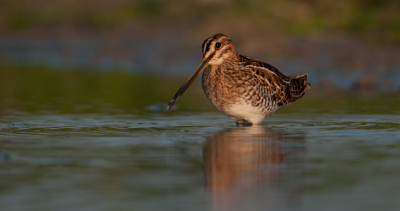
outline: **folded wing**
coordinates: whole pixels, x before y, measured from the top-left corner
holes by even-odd
[[[267,63],[261,61],[248,58],[249,57],[242,56],[242,60],[244,63],[244,68],[249,69],[253,72],[259,81],[261,86],[266,89],[268,94],[271,98],[279,107],[292,103],[301,98],[305,94],[305,90],[312,86],[306,82],[309,75],[305,74],[293,76],[287,76],[283,75],[280,71],[271,65]]]

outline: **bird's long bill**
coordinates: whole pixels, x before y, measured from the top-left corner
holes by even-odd
[[[205,68],[209,65],[207,60],[204,58],[201,62],[200,64],[187,80],[181,87],[169,103],[167,108],[165,109],[167,110],[171,109],[171,108],[174,104],[185,91],[197,77]]]

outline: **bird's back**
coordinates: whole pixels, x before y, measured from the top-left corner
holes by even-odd
[[[279,107],[292,103],[301,98],[305,94],[305,90],[311,87],[311,85],[305,81],[307,81],[307,74],[298,75],[294,76],[286,76],[282,73],[276,68],[269,64],[265,62],[253,59],[246,56],[241,55],[242,64],[242,70],[249,71],[253,72],[255,76],[258,80],[260,86],[267,90],[265,97],[272,101]]]

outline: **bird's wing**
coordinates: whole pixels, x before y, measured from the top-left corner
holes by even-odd
[[[286,76],[277,69],[268,63],[253,59],[242,55],[243,69],[252,72],[259,82],[260,86],[265,89],[272,100],[276,102],[279,107],[293,102],[298,99],[304,95],[304,90],[311,86],[306,82],[307,78],[307,74],[296,76]]]

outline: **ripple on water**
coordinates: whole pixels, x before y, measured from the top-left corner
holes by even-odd
[[[95,204],[102,198],[105,207],[115,206],[145,210],[159,210],[164,208],[201,210],[225,208],[232,210],[246,208],[262,209],[266,206],[278,209],[299,208],[306,210],[320,210],[328,206],[335,210],[345,209],[348,205],[334,202],[340,199],[372,211],[364,204],[394,208],[400,207],[397,198],[400,188],[398,164],[400,159],[400,115],[328,114],[276,114],[264,121],[264,127],[254,127],[244,128],[236,127],[234,121],[218,113],[181,113],[177,115],[159,112],[147,115],[110,115],[102,114],[62,115],[46,114],[2,117],[0,129],[0,194],[8,196],[0,198],[0,203],[10,210],[16,209],[16,203],[22,209],[34,206],[41,210],[50,210],[51,206],[79,209]],[[89,194],[79,199],[73,196],[83,191]],[[63,203],[66,201],[74,202],[71,206]]]

